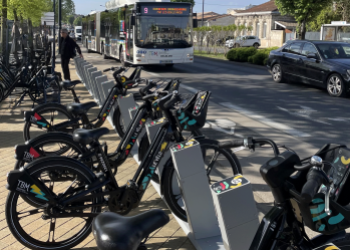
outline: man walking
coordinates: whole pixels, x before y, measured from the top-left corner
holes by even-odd
[[[65,80],[71,80],[70,78],[69,63],[71,58],[75,58],[74,57],[76,53],[75,50],[77,49],[78,52],[81,58],[83,58],[80,47],[79,47],[75,41],[68,36],[68,30],[66,29],[62,29],[61,32],[61,48],[60,52],[61,56],[61,65]]]

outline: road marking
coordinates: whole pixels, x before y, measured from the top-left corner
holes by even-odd
[[[256,114],[255,113],[245,109],[241,108],[241,107],[228,102],[224,102],[226,103],[218,103],[221,105],[236,111],[254,120],[256,120],[269,126],[283,131],[288,134],[298,137],[310,137],[311,135],[295,129],[288,126],[284,124],[278,123],[272,120],[260,115]]]
[[[160,74],[147,71],[144,71],[153,76],[160,77],[161,75]]]
[[[323,121],[319,119],[310,117],[313,113],[317,113],[318,111],[306,106],[301,106],[300,104],[301,110],[290,110],[277,106],[278,109],[285,112],[289,113],[289,114],[294,116],[298,116],[311,121],[321,123],[321,124],[332,125],[331,123]]]

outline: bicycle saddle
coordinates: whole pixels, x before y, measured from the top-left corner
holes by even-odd
[[[75,87],[78,84],[82,82],[78,80],[75,81],[64,81],[60,82],[60,86],[64,89],[66,90],[70,90],[70,89]]]
[[[159,209],[154,209],[132,217],[124,217],[115,213],[110,212],[106,212],[99,215],[94,219],[92,229],[94,237],[97,243],[98,249],[103,250],[136,250],[139,246],[142,240],[152,233],[154,231],[168,223],[169,219],[165,212]]]
[[[82,103],[84,104],[78,103],[72,103],[67,105],[67,110],[74,115],[81,115],[86,113],[92,108],[98,105],[94,102],[88,102],[86,103]]]
[[[74,130],[73,135],[73,139],[76,143],[77,142],[87,145],[85,144],[89,144],[94,141],[97,140],[104,135],[108,134],[109,133],[109,129],[107,128],[96,128],[98,129],[93,129],[89,130],[85,129],[78,129]]]

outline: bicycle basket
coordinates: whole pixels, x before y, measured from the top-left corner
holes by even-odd
[[[171,109],[172,114],[177,122],[178,126],[181,130],[190,131],[196,130],[201,128],[205,125],[208,108],[209,104],[209,100],[211,93],[210,91],[200,91],[190,98],[183,99],[181,95],[182,102],[180,102],[179,106],[172,110]]]

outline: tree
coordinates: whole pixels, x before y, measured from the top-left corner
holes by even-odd
[[[67,20],[67,19],[69,15],[74,15],[75,13],[75,5],[73,0],[61,0],[62,2],[62,20]],[[56,0],[56,20],[58,20],[58,0]],[[53,6],[53,2],[54,1],[50,0],[51,2],[51,6]],[[51,10],[52,11],[53,11],[52,7]]]
[[[343,21],[345,21],[350,22],[350,1],[348,0],[335,0],[335,5],[334,3],[335,11],[336,13],[340,15],[340,19]]]
[[[76,18],[73,23],[74,26],[82,26],[82,17],[80,16]]]
[[[195,5],[195,1],[193,0],[171,0],[171,2],[187,2],[192,4],[193,7]]]
[[[315,19],[308,23],[307,28],[309,30],[314,31],[318,31],[320,30],[322,25],[331,23],[331,21],[336,21],[341,19],[341,15],[334,10],[332,6],[328,6],[328,7],[322,10],[321,12]]]
[[[73,23],[75,19],[73,15],[69,15],[67,18],[67,23],[71,25],[73,25]]]
[[[275,4],[276,4],[279,10],[282,15],[290,15],[294,17],[298,23],[298,28],[299,38],[303,40],[305,39],[306,29],[307,23],[315,19],[320,13],[324,9],[331,5],[333,1],[327,0],[275,0]]]

